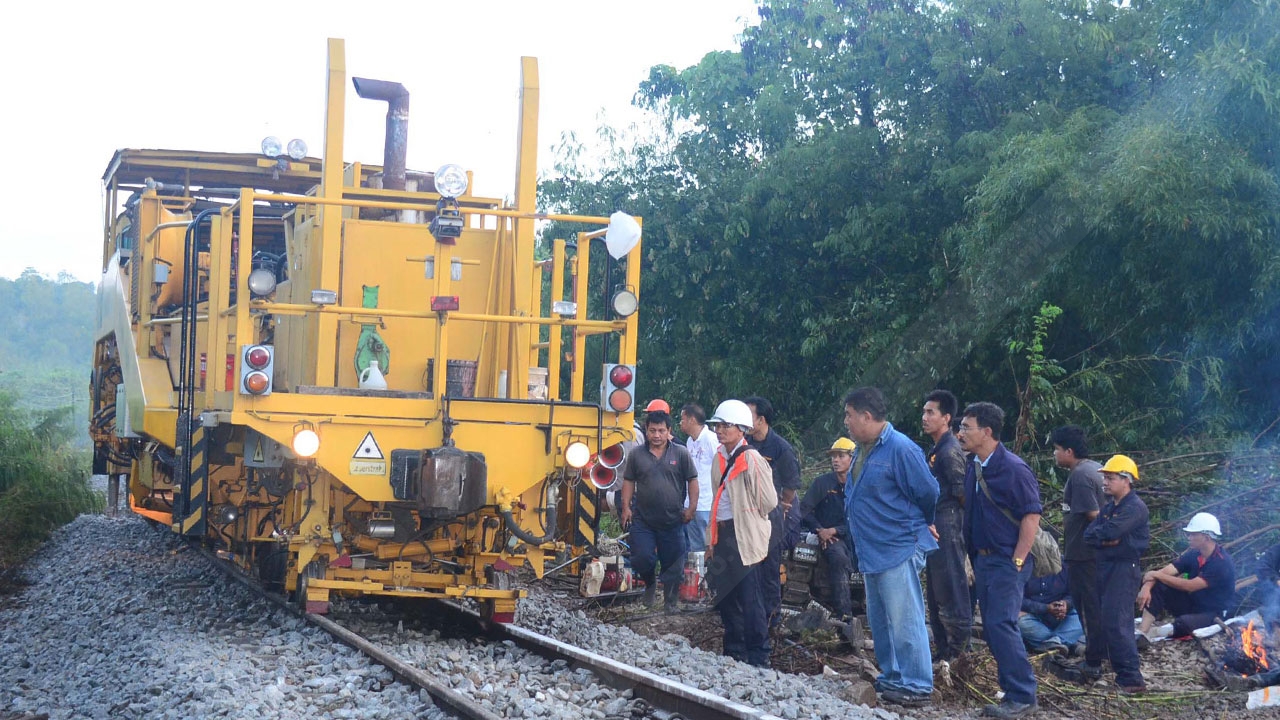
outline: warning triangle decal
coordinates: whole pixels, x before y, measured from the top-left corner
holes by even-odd
[[[377,443],[371,431],[366,434],[352,457],[355,459],[385,459],[383,453]]]
[[[260,439],[255,445],[253,455],[251,461],[258,463],[265,463],[265,460],[263,448],[263,441]]]

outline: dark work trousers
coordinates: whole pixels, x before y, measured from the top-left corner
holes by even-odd
[[[1027,562],[1021,571],[1016,570],[1011,557],[1003,555],[978,555],[973,556],[978,603],[981,608],[984,638],[997,664],[999,684],[1007,699],[1014,702],[1030,704],[1036,703],[1037,682],[1018,626],[1018,620],[1026,584],[1031,576],[1033,563]]]
[[[1067,561],[1068,581],[1068,588],[1084,627],[1086,639],[1085,663],[1090,666],[1097,667],[1107,655],[1107,649],[1097,586],[1097,560]]]
[[[732,520],[719,523],[717,544],[707,567],[707,583],[715,593],[714,604],[719,612],[724,630],[724,655],[761,667],[768,667],[770,654],[767,619],[760,590],[759,571],[762,563],[743,566]]]
[[[759,583],[763,599],[766,615],[771,625],[775,625],[780,621],[781,591],[780,569],[782,564],[784,525],[784,513],[780,504],[769,515],[771,530],[768,555],[759,565]]]
[[[1280,586],[1272,581],[1264,579],[1258,583],[1258,595],[1260,603],[1259,610],[1268,628],[1280,622]]]
[[[969,649],[972,624],[972,605],[965,565],[966,552],[963,529],[963,508],[953,500],[939,505],[936,510],[935,527],[939,535],[939,548],[927,556],[926,564],[927,596],[929,619],[939,659],[952,660]]]
[[[1116,683],[1121,686],[1141,686],[1145,684],[1140,668],[1140,661],[1136,643],[1134,620],[1135,601],[1141,584],[1142,572],[1138,562],[1106,559],[1097,560],[1097,587],[1105,641],[1112,668],[1116,675]]]
[[[662,571],[660,577],[664,585],[664,594],[669,601],[674,599],[682,581],[686,551],[683,525],[678,523],[668,528],[654,528],[645,523],[637,514],[632,520],[629,531],[632,566],[636,575],[645,582],[647,587],[653,587],[657,562],[661,563]]]
[[[1216,617],[1215,613],[1196,612],[1190,593],[1174,589],[1158,582],[1152,588],[1148,611],[1158,619],[1165,613],[1173,616],[1173,637],[1178,638],[1189,636],[1194,630],[1213,625]]]
[[[837,537],[822,550],[828,573],[829,583],[832,594],[832,602],[837,612],[842,616],[852,616],[852,601],[850,585],[850,575],[853,570],[853,563],[851,546],[847,540]]]

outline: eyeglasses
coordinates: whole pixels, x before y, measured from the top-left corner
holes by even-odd
[[[975,432],[980,428],[974,425],[969,425],[961,424],[958,429],[958,432],[962,433]]]
[[[714,432],[718,432],[722,430],[726,430],[737,427],[735,424],[722,422],[712,422],[707,425]]]

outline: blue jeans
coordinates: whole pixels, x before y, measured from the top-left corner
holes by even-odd
[[[920,573],[925,564],[925,552],[918,548],[911,557],[896,567],[877,573],[863,573],[866,589],[868,622],[873,636],[876,659],[881,672],[876,682],[877,691],[894,690],[918,694],[930,694],[933,690],[932,667]]]
[[[939,659],[952,660],[969,649],[972,623],[972,605],[965,564],[966,553],[963,528],[963,509],[953,500],[936,507],[935,527],[939,535],[939,549],[929,554],[926,565],[927,595],[929,618]]]
[[[1040,615],[1029,613],[1021,616],[1018,621],[1019,629],[1026,644],[1034,651],[1041,651],[1049,642],[1056,642],[1068,646],[1075,645],[1083,636],[1083,627],[1077,611],[1072,608],[1063,619],[1059,620],[1048,614]]]
[[[972,556],[975,572],[977,597],[982,613],[984,637],[997,664],[999,685],[1010,701],[1029,704],[1036,703],[1037,682],[1018,628],[1018,618],[1026,584],[1031,575],[1033,563],[1027,562],[1021,571],[1016,570],[1011,557],[1001,554],[981,555]]]
[[[660,577],[664,585],[664,592],[669,599],[673,599],[683,578],[685,551],[683,525],[678,523],[666,528],[655,528],[646,524],[640,516],[635,515],[629,529],[630,535],[632,566],[636,575],[645,582],[647,587],[653,587],[657,563],[661,562],[662,570]]]
[[[693,520],[684,525],[684,534],[687,552],[701,552],[705,550],[706,542],[706,534],[710,516],[710,511],[695,511]]]

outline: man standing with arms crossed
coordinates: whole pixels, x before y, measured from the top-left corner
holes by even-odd
[[[782,589],[780,575],[782,553],[788,548],[782,547],[787,515],[796,500],[796,495],[801,483],[799,464],[793,447],[771,428],[775,416],[774,408],[768,400],[759,396],[751,396],[742,401],[751,409],[753,424],[747,441],[770,464],[778,505],[770,516],[771,535],[768,555],[759,567],[761,591],[771,628],[779,624]]]
[[[710,510],[713,497],[711,476],[713,462],[718,445],[714,433],[706,427],[705,412],[701,406],[691,403],[685,405],[680,411],[680,428],[688,437],[686,448],[697,471],[698,477],[698,489],[695,506],[693,496],[688,499],[689,506],[695,508],[693,519],[685,525],[685,537],[688,552],[703,552],[706,544],[705,536],[709,521]]]
[[[1064,489],[1064,559],[1068,575],[1068,591],[1076,606],[1084,627],[1086,641],[1085,666],[1098,667],[1107,652],[1097,589],[1097,565],[1095,549],[1084,540],[1084,530],[1097,516],[1105,503],[1100,463],[1089,458],[1086,435],[1082,428],[1074,424],[1055,429],[1050,437],[1056,465],[1070,471]]]
[[[928,556],[926,567],[928,609],[939,660],[951,661],[969,649],[972,623],[972,606],[965,564],[966,553],[963,527],[965,494],[965,456],[949,427],[958,408],[955,396],[947,390],[934,390],[926,396],[922,413],[922,429],[935,443],[927,456],[929,467],[938,484],[940,492],[934,525],[938,538],[939,549]]]
[[[655,562],[661,562],[665,612],[672,613],[677,609],[677,595],[683,572],[685,555],[684,524],[692,519],[699,495],[697,472],[685,448],[671,443],[670,414],[654,410],[645,417],[646,446],[629,452],[624,463],[620,519],[624,528],[629,528],[634,572],[646,583],[645,602],[652,607],[656,601]],[[633,495],[635,499],[634,518],[632,508]],[[685,508],[686,495],[691,507]]]
[[[999,439],[1004,423],[1004,410],[990,402],[968,404],[964,411],[958,439],[963,449],[974,455],[966,470],[967,510],[965,528],[968,550],[974,566],[978,604],[982,607],[983,635],[997,664],[999,685],[1005,694],[999,705],[986,705],[983,715],[1006,719],[1023,717],[1037,711],[1037,683],[1017,624],[1026,585],[1032,573],[1030,550],[1037,532],[1042,511],[1037,480],[1025,462],[1003,446]]]
[[[846,515],[866,587],[867,613],[880,674],[874,685],[883,701],[915,707],[928,703],[933,689],[933,676],[920,574],[927,554],[938,547],[931,528],[939,492],[920,447],[886,421],[887,405],[883,394],[877,388],[865,387],[849,392],[844,401],[845,425],[857,446],[849,483]]]

